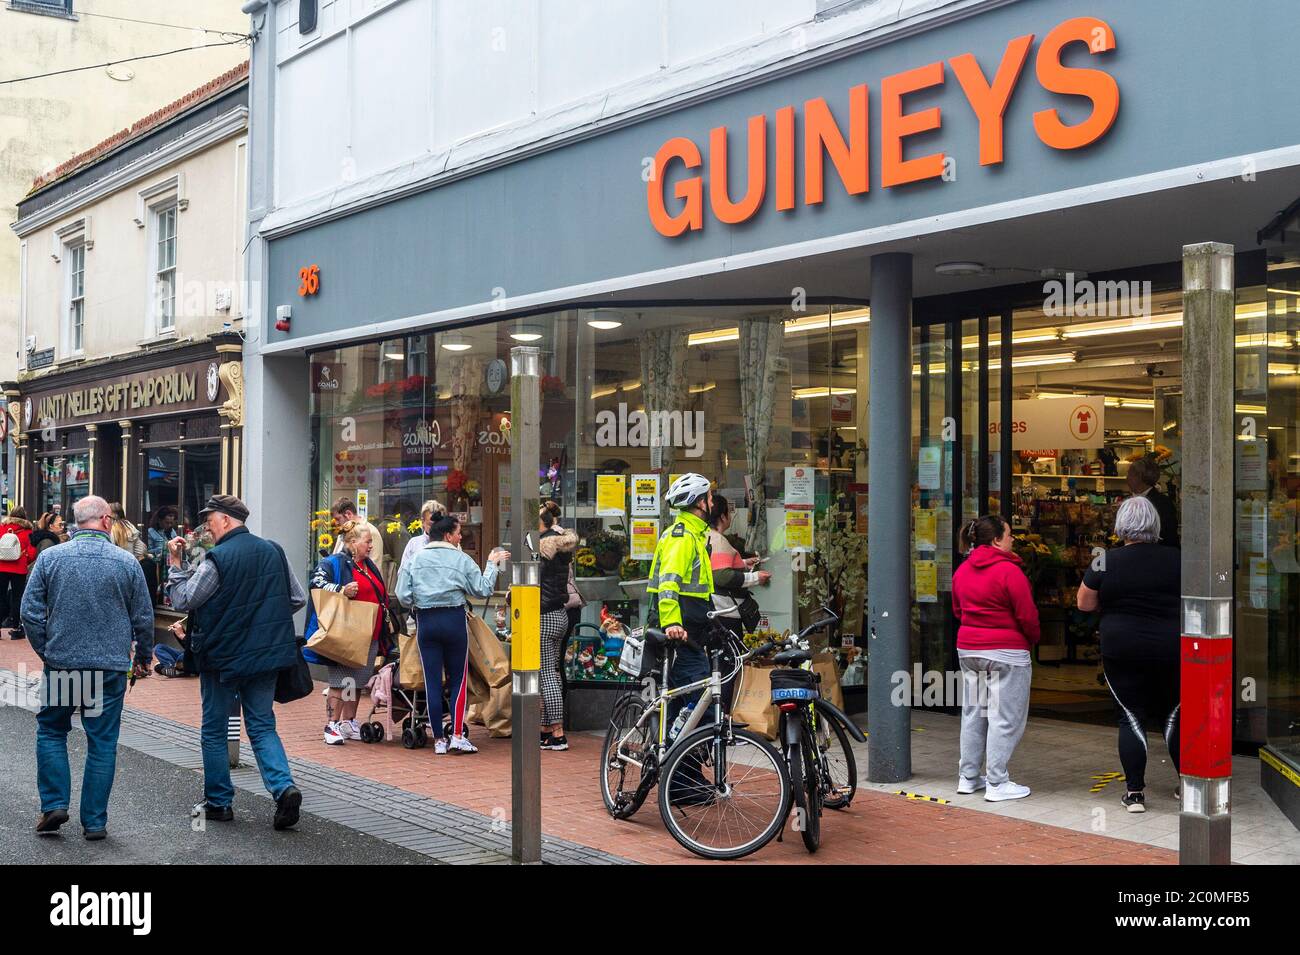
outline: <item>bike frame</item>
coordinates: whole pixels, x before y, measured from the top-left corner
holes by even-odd
[[[721,686],[722,678],[719,666],[721,651],[714,650],[709,653],[712,669],[709,677],[679,687],[662,689],[634,726],[620,740],[615,752],[619,759],[644,770],[644,764],[623,752],[624,744],[633,733],[641,729],[648,719],[657,718],[658,722],[654,751],[658,763],[662,764],[676,745],[702,724],[706,712],[712,710],[713,724],[721,726],[723,720]],[[669,704],[671,700],[703,690],[702,695],[676,738],[670,742],[666,740]],[[662,687],[667,687],[671,665],[670,654],[665,653],[662,671]],[[748,653],[737,657],[737,676]]]

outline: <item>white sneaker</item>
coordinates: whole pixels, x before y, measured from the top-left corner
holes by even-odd
[[[448,746],[448,751],[454,754],[472,754],[478,752],[477,748],[464,736],[452,736]]]
[[[336,745],[340,745],[344,743],[346,738],[338,723],[334,722],[330,722],[325,725],[323,735],[325,744]]]
[[[986,788],[987,781],[985,776],[980,776],[975,779],[970,779],[959,776],[959,781],[956,788],[957,794],[971,794]]]
[[[1011,800],[1027,797],[1031,792],[1030,788],[1008,780],[1001,784],[986,786],[985,801],[993,802]]]
[[[352,720],[340,721],[337,725],[344,739],[349,740],[361,740],[359,722],[355,719]]]
[[[448,744],[446,739],[436,739],[434,743],[434,752],[438,755],[445,755],[448,751]]]

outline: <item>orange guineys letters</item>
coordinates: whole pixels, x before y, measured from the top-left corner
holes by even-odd
[[[1085,43],[1092,55],[1113,50],[1116,44],[1113,30],[1104,21],[1090,17],[1081,17],[1066,21],[1055,28],[1045,37],[1037,55],[1036,68],[1039,83],[1048,91],[1060,94],[1083,96],[1092,102],[1092,111],[1088,118],[1074,126],[1065,125],[1054,108],[1034,113],[1033,121],[1038,137],[1049,147],[1063,150],[1080,148],[1094,142],[1107,133],[1116,119],[1119,107],[1119,87],[1113,76],[1101,70],[1065,67],[1061,61],[1063,47],[1075,42]]]
[[[750,117],[748,124],[748,153],[746,194],[739,202],[732,202],[728,193],[728,164],[727,131],[725,125],[711,129],[709,153],[709,187],[711,207],[717,219],[725,224],[735,224],[746,221],[756,213],[764,198],[766,185],[766,117],[761,114]]]
[[[824,155],[828,153],[849,195],[865,193],[869,190],[869,156],[868,87],[864,83],[850,88],[849,138],[846,142],[825,100],[818,98],[806,101],[804,127],[805,177],[804,202],[808,205],[821,203],[824,198]]]
[[[905,94],[944,84],[944,66],[941,61],[887,77],[881,83],[881,183],[885,188],[930,178],[938,178],[943,175],[945,155],[940,152],[904,161],[902,142],[906,137],[941,127],[941,112],[939,106],[911,114],[903,114],[902,98]]]
[[[776,207],[778,211],[789,211],[795,207],[795,112],[793,106],[786,106],[776,111],[775,187],[776,199]]]
[[[1033,39],[1033,33],[1010,40],[992,84],[986,79],[974,56],[968,53],[952,58],[949,63],[979,122],[980,165],[1000,164],[1003,160],[1003,126],[1004,114],[1029,52]]]
[[[665,208],[664,195],[665,169],[671,160],[680,158],[687,169],[697,169],[703,164],[700,149],[687,137],[674,137],[663,144],[654,156],[653,175],[647,185],[647,203],[652,224],[659,233],[670,238],[681,234],[688,229],[698,230],[703,228],[703,195],[701,177],[697,175],[684,179],[675,185],[674,196],[685,201],[682,211],[675,215],[670,215]]]

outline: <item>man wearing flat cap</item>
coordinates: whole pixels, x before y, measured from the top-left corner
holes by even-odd
[[[189,643],[201,677],[202,715],[201,737],[205,784],[203,811],[209,820],[232,821],[234,789],[230,777],[227,744],[227,719],[236,693],[241,701],[245,724],[263,782],[276,802],[274,829],[287,829],[297,824],[302,795],[294,784],[275,723],[273,704],[278,672],[297,663],[300,651],[292,615],[306,603],[306,597],[278,544],[256,537],[243,525],[250,511],[238,497],[217,493],[200,512],[215,543],[204,559],[189,567],[183,565],[184,538],[177,538],[168,543],[169,577],[165,588],[173,608],[190,613],[194,622]]]

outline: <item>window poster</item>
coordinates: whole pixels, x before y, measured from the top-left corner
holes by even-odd
[[[786,548],[791,551],[810,551],[814,550],[813,514],[811,510],[787,508],[785,512],[785,526]]]
[[[942,448],[938,446],[924,446],[919,449],[918,470],[918,485],[923,490],[939,490],[941,486],[942,456]]]
[[[597,476],[596,517],[625,517],[626,493],[626,476],[621,474],[613,475],[603,474]]]
[[[659,535],[659,522],[658,518],[647,519],[643,518],[634,518],[631,522],[631,531],[630,554],[632,560],[645,561],[653,559],[655,550]]]
[[[916,560],[914,564],[914,568],[916,591],[916,599],[918,603],[938,603],[938,579],[937,562],[933,560]]]
[[[661,512],[660,505],[660,478],[658,474],[634,474],[632,478],[632,491],[631,513],[632,517],[659,517]]]

